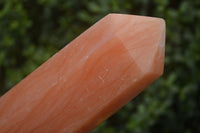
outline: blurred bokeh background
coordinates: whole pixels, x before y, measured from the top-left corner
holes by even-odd
[[[200,0],[94,0],[96,1],[88,0],[0,0],[0,95],[2,95],[12,87],[63,47],[98,20],[111,12],[118,13],[125,13],[139,15],[145,15],[164,18],[166,21],[167,32],[166,30],[166,49],[165,70],[164,75],[160,78],[142,93],[93,131],[93,133],[200,133]]]

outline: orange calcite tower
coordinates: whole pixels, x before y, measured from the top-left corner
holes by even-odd
[[[163,73],[164,63],[165,35],[165,23],[163,19],[150,17],[116,14],[109,14],[91,27],[52,57],[24,79],[3,96],[0,99],[0,132],[3,133],[88,133],[138,94],[155,80]]]

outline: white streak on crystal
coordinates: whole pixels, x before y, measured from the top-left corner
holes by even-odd
[[[97,77],[104,83],[104,79],[100,76]]]
[[[134,82],[138,81],[137,80],[137,78],[132,81]]]
[[[57,80],[56,82],[52,83],[52,86],[55,86],[57,84]]]

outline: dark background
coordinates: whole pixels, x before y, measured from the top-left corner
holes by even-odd
[[[166,49],[165,70],[164,75],[133,100],[105,122],[92,132],[95,133],[200,133],[200,43],[200,0],[110,0],[21,0],[0,0],[0,94],[2,95],[35,69],[82,32],[88,28],[98,20],[111,12],[160,17],[165,19],[167,28],[166,35]]]

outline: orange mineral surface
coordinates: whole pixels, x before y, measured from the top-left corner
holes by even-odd
[[[163,19],[150,17],[116,14],[109,14],[95,24],[79,36],[43,64],[0,98],[0,132],[3,133],[88,133],[133,98],[160,76],[162,75],[164,66],[165,32],[165,23]]]

